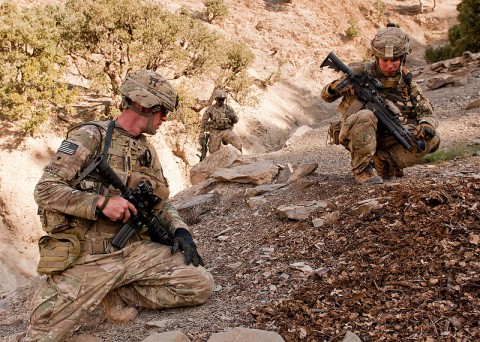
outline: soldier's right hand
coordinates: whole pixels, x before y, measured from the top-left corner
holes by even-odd
[[[353,86],[346,80],[338,80],[333,82],[330,86],[330,88],[339,94],[345,97],[346,96],[354,96],[355,92]]]
[[[199,143],[200,145],[204,145],[205,144],[205,140],[206,140],[204,136],[200,136],[199,139]]]
[[[106,217],[113,221],[122,220],[125,224],[130,218],[132,213],[136,216],[137,211],[134,205],[127,200],[119,196],[115,196],[107,199],[107,203],[106,204],[101,211]],[[101,196],[97,203],[97,207],[102,207],[106,198],[103,196]]]

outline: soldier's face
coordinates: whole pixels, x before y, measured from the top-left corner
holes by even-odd
[[[164,114],[163,109],[162,111],[156,112],[153,117],[153,123],[156,131],[162,124],[162,123],[167,121],[168,119],[167,115]]]
[[[379,67],[384,76],[390,77],[395,75],[399,69],[401,64],[401,58],[393,59],[389,59],[379,58],[378,61]]]

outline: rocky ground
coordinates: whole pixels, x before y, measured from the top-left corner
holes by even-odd
[[[220,182],[214,183],[200,192],[218,194],[219,198],[205,214],[187,217],[194,231],[207,267],[215,277],[215,294],[205,305],[199,307],[157,311],[143,310],[134,321],[121,325],[113,325],[107,322],[100,307],[87,322],[73,335],[85,339],[96,337],[103,341],[139,341],[156,331],[182,330],[192,341],[206,341],[211,334],[238,326],[276,331],[287,341],[341,341],[348,330],[366,341],[475,341],[480,339],[479,310],[480,279],[479,246],[480,159],[478,155],[430,164],[421,164],[407,169],[406,177],[371,187],[357,185],[348,170],[349,156],[342,147],[326,145],[327,119],[323,125],[310,131],[295,143],[278,151],[261,156],[287,168],[313,162],[320,164],[315,173],[265,195],[267,202],[250,208],[244,191],[254,185]],[[443,122],[439,130],[442,136],[444,149],[460,144],[479,146],[479,109],[463,110],[477,95],[478,83],[474,69],[467,77],[468,85],[427,91]],[[3,336],[26,329],[28,303],[38,282],[38,278],[29,285],[18,290],[0,302],[0,331]],[[282,205],[308,205],[310,201],[325,202],[323,206],[303,220],[282,219],[277,208]],[[179,201],[188,194],[188,190],[173,197]]]
[[[239,326],[276,331],[287,341],[341,341],[347,331],[355,332],[363,341],[475,341],[480,339],[479,312],[480,277],[479,270],[480,218],[478,208],[480,200],[480,156],[414,167],[405,178],[372,187],[358,186],[350,175],[343,173],[324,173],[320,167],[317,172],[285,187],[267,194],[267,204],[251,208],[245,202],[245,190],[251,186],[223,182],[212,189],[222,198],[208,214],[190,219],[198,241],[207,266],[215,277],[215,294],[204,306],[169,310],[143,310],[134,321],[121,325],[113,325],[107,322],[101,309],[96,310],[75,336],[85,338],[98,337],[102,341],[140,341],[155,331],[181,330],[193,341],[206,341],[212,333]],[[0,301],[0,331],[4,335],[24,330],[27,324],[27,307],[38,280]],[[323,201],[327,204],[302,221],[279,218],[278,211],[280,205],[299,205],[310,201]],[[324,224],[316,228],[311,221],[316,218],[323,218]]]

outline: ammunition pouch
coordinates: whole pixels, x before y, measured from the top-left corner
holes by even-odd
[[[231,129],[234,127],[233,126],[230,119],[228,118],[224,117],[222,118],[218,118],[213,121],[208,122],[206,125],[206,129],[207,131],[216,130],[220,130]]]
[[[40,255],[40,259],[37,268],[37,272],[46,275],[52,275],[60,273],[73,266],[82,253],[81,240],[83,240],[84,231],[79,228],[72,229],[67,232],[50,234],[41,237],[38,243]]]
[[[39,215],[43,230],[48,233],[58,233],[63,231],[68,228],[69,228],[70,224],[70,220],[68,215],[58,212],[51,211],[42,207],[38,207],[38,215]]]
[[[328,130],[328,134],[329,140],[328,144],[333,145],[333,144],[338,145],[340,144],[340,139],[339,139],[341,127],[342,125],[342,121],[337,121],[335,122],[331,122]]]

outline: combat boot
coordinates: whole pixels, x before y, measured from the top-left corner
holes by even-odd
[[[383,178],[385,180],[395,180],[396,177],[400,178],[404,176],[403,170],[398,167],[393,161],[388,161],[377,156],[374,156],[373,159],[374,167],[377,172],[377,174]]]
[[[358,174],[355,175],[355,178],[358,183],[363,184],[379,184],[383,183],[383,181],[382,177],[378,176],[376,170],[370,165]]]
[[[133,319],[137,316],[138,312],[136,308],[129,306],[124,302],[119,293],[117,289],[116,289],[109,292],[101,302],[103,305],[105,314],[108,321],[112,323],[124,323],[129,321]]]

